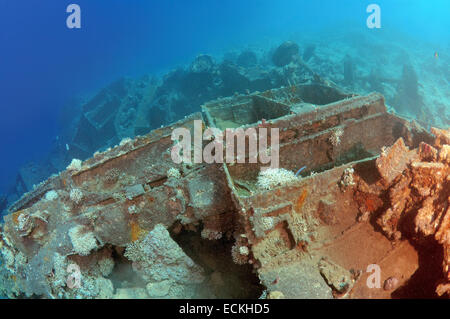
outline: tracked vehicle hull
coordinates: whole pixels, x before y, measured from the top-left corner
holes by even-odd
[[[333,87],[313,84],[285,88],[215,100],[202,105],[202,113],[193,114],[181,121],[129,140],[43,182],[13,205],[4,220],[1,231],[2,268],[1,273],[3,291],[10,297],[83,298],[160,298],[253,297],[266,289],[268,297],[305,298],[372,298],[445,296],[449,290],[450,238],[449,188],[450,132],[433,129],[431,134],[417,124],[387,112],[382,95],[376,93],[360,96],[344,93]],[[257,187],[257,178],[263,164],[257,163],[174,164],[171,155],[173,144],[171,134],[175,128],[186,128],[194,134],[194,121],[202,121],[202,128],[279,128],[279,166],[294,172],[305,166],[298,181],[266,190]],[[78,266],[82,279],[79,287],[69,288],[67,267],[71,264]],[[228,270],[220,265],[225,259],[234,264]],[[215,254],[208,247],[222,244]],[[240,276],[254,276],[257,280],[243,280]]]

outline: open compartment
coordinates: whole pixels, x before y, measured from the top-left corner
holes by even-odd
[[[258,121],[274,119],[290,114],[290,109],[287,105],[273,101],[257,95],[251,95],[249,96],[239,96],[229,99],[224,99],[205,104],[202,108],[210,125],[218,128],[222,130],[229,128],[235,128],[252,124],[256,124]]]
[[[279,167],[296,173],[300,168],[305,167],[301,174],[303,176],[321,172],[356,161],[368,159],[379,155],[383,147],[393,144],[401,136],[409,147],[417,147],[416,139],[417,132],[411,129],[407,121],[385,112],[382,112],[358,119],[349,119],[341,122],[325,130],[291,139],[283,143],[283,132],[280,133],[281,144],[279,148]],[[248,196],[259,191],[256,184],[258,175],[262,167],[267,167],[271,165],[258,163],[252,164],[247,161],[243,163],[226,164],[232,182],[239,196]]]
[[[346,94],[335,88],[317,84],[310,84],[308,85],[300,85],[296,86],[294,85],[277,89],[270,90],[260,94],[260,96],[279,103],[283,103],[292,106],[290,107],[300,104],[326,105],[354,96],[351,94]]]

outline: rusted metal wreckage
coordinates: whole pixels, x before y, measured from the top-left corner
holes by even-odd
[[[252,268],[270,298],[388,298],[446,296],[450,290],[450,131],[434,129],[429,133],[416,123],[387,112],[382,95],[375,93],[364,96],[350,95],[328,86],[310,84],[283,88],[215,100],[202,106],[203,114],[195,113],[172,125],[155,130],[144,136],[124,141],[119,146],[101,153],[50,178],[22,197],[5,217],[1,232],[2,268],[1,272],[3,291],[11,297],[73,298],[166,297],[190,298],[220,296],[219,290],[228,284],[226,273],[206,272],[189,257],[171,238],[184,231],[197,231],[203,240],[218,241],[225,238],[232,242],[232,248],[225,251],[225,258]],[[259,189],[256,184],[261,163],[174,164],[171,155],[173,129],[181,127],[193,130],[195,120],[202,120],[204,128],[257,127],[279,128],[280,146],[280,167],[294,172],[306,165],[299,180],[270,189]],[[110,275],[120,262],[128,262],[146,285],[118,289]],[[75,263],[82,273],[81,288],[69,289],[67,267]]]

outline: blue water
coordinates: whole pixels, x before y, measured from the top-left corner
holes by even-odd
[[[430,58],[436,50],[442,56],[448,55],[450,43],[450,0],[375,0],[371,1],[351,0],[188,0],[141,0],[44,0],[0,0],[0,134],[1,138],[0,175],[0,193],[5,193],[14,183],[19,167],[30,161],[38,161],[47,156],[61,130],[60,112],[65,104],[75,96],[94,93],[124,75],[134,77],[149,73],[163,73],[177,66],[188,63],[199,53],[218,55],[232,49],[244,49],[248,46],[280,43],[294,35],[306,35],[330,28],[338,34],[347,28],[356,29],[375,36],[379,33],[399,32],[424,43],[424,48],[430,51]],[[371,3],[379,4],[382,11],[382,30],[366,28],[366,6]],[[78,30],[67,28],[65,22],[67,16],[66,5],[76,2],[82,9],[82,27]]]

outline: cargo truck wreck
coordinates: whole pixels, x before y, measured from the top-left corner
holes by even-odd
[[[176,123],[153,131],[144,136],[123,140],[117,147],[98,153],[84,162],[74,160],[67,169],[43,182],[13,205],[1,226],[0,248],[1,254],[0,291],[12,298],[379,298],[449,297],[450,287],[450,131],[433,128],[429,132],[416,123],[387,112],[383,96],[377,93],[361,96],[345,93],[337,88],[321,84],[293,86],[219,99],[202,105],[202,113],[195,113]],[[193,132],[195,121],[202,121],[202,128],[279,128],[279,169],[264,172],[260,163],[239,162],[175,164],[171,157],[172,133],[175,128],[185,128]]]

